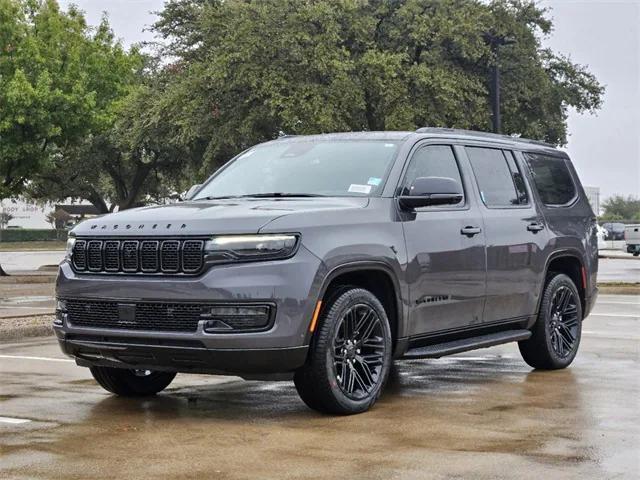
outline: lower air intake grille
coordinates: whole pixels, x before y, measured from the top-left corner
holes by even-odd
[[[159,302],[125,303],[101,301],[68,299],[63,301],[66,305],[67,321],[71,326],[80,327],[112,329],[183,332],[196,332],[200,320],[217,323],[211,327],[212,332],[252,331],[267,328],[273,316],[274,309],[268,305],[240,307],[242,306],[229,307],[217,305],[196,303],[163,303]],[[243,307],[248,315],[238,315],[238,312],[242,313]],[[211,312],[220,311],[217,315]]]

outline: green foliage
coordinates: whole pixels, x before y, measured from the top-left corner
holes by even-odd
[[[4,229],[0,235],[0,242],[14,242],[37,241],[64,241],[67,239],[68,231],[63,229]]]
[[[616,195],[608,198],[604,201],[602,206],[604,212],[600,219],[602,221],[617,221],[640,222],[640,198],[632,196],[623,197],[625,196]]]
[[[5,228],[8,224],[14,217],[13,215],[7,212],[0,212],[0,228]]]
[[[0,0],[0,198],[25,190],[36,199],[57,201],[69,197],[87,199],[102,212],[132,207],[187,189],[189,180],[200,180],[242,149],[282,134],[303,134],[351,130],[411,130],[424,125],[490,130],[489,82],[491,69],[498,59],[484,38],[489,34],[514,38],[515,44],[502,47],[499,58],[503,81],[502,96],[503,125],[505,132],[565,144],[567,108],[589,111],[599,108],[603,89],[584,68],[542,47],[539,39],[552,29],[544,10],[527,0],[273,0],[168,0],[155,28],[167,45],[157,59],[142,55],[134,48],[127,52],[115,39],[105,18],[97,28],[89,27],[77,9],[61,12],[55,0]]]
[[[54,158],[64,149],[73,147],[89,134],[106,130],[115,120],[119,101],[128,92],[140,59],[136,51],[128,53],[115,41],[105,19],[96,29],[88,27],[81,13],[72,7],[68,13],[61,12],[55,0],[0,0],[0,198],[21,193],[27,183],[41,170],[52,167]]]
[[[540,40],[552,27],[543,10],[530,1],[502,0],[483,2],[476,0],[274,0],[265,3],[245,0],[169,0],[155,27],[168,44],[165,54],[176,61],[165,69],[171,79],[165,102],[172,105],[174,135],[201,152],[205,160],[203,174],[246,147],[282,134],[302,134],[349,130],[411,130],[424,125],[490,130],[491,120],[488,84],[495,56],[485,39],[487,33],[513,38],[516,44],[502,47],[499,61],[502,71],[502,113],[505,132],[561,144],[566,142],[567,108],[589,111],[599,108],[604,88],[582,67],[542,47]]]

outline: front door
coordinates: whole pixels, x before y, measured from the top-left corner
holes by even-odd
[[[481,200],[487,246],[487,294],[484,315],[484,323],[490,323],[526,317],[536,312],[544,265],[543,252],[548,236],[543,217],[537,210],[529,189],[513,152],[497,148],[475,147],[467,146],[465,150],[475,176]]]
[[[465,192],[464,198],[457,206],[436,206],[421,208],[413,212],[404,212],[403,222],[408,257],[407,278],[409,286],[410,316],[409,335],[420,336],[436,332],[453,330],[481,322],[485,291],[485,250],[484,233],[481,212],[470,194],[470,174],[465,175],[451,145],[422,144],[415,149],[410,159],[401,187],[406,190],[416,178],[432,176],[453,178],[462,184]]]

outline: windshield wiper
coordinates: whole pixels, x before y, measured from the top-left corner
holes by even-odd
[[[267,193],[257,193],[253,194],[241,195],[241,197],[269,198],[276,197],[274,198],[293,197],[322,197],[325,195],[306,193],[300,193],[278,192],[271,192]]]
[[[304,197],[323,197],[324,195],[317,194],[303,193],[275,192],[270,192],[268,193],[258,193],[241,195],[227,196],[210,196],[198,198],[193,200],[215,200],[226,199],[249,198],[281,198]]]

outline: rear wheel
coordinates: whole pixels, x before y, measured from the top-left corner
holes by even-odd
[[[294,374],[294,382],[298,392],[305,403],[311,408],[325,413],[352,414],[364,412],[373,405],[380,395],[390,369],[392,344],[388,318],[380,301],[369,291],[359,288],[346,288],[333,295],[328,301],[319,321],[317,330],[311,346],[309,357],[306,364]]]
[[[173,372],[162,372],[146,370],[134,370],[95,366],[90,368],[90,370],[95,380],[106,390],[120,396],[148,396],[153,395],[165,389],[172,381],[177,374]]]
[[[577,353],[580,344],[582,324],[582,309],[578,291],[571,278],[564,274],[555,274],[549,277],[544,291],[538,318],[532,330],[533,334],[528,340],[519,342],[519,348],[525,362],[534,368],[543,369],[559,369],[564,368],[571,364]]]

